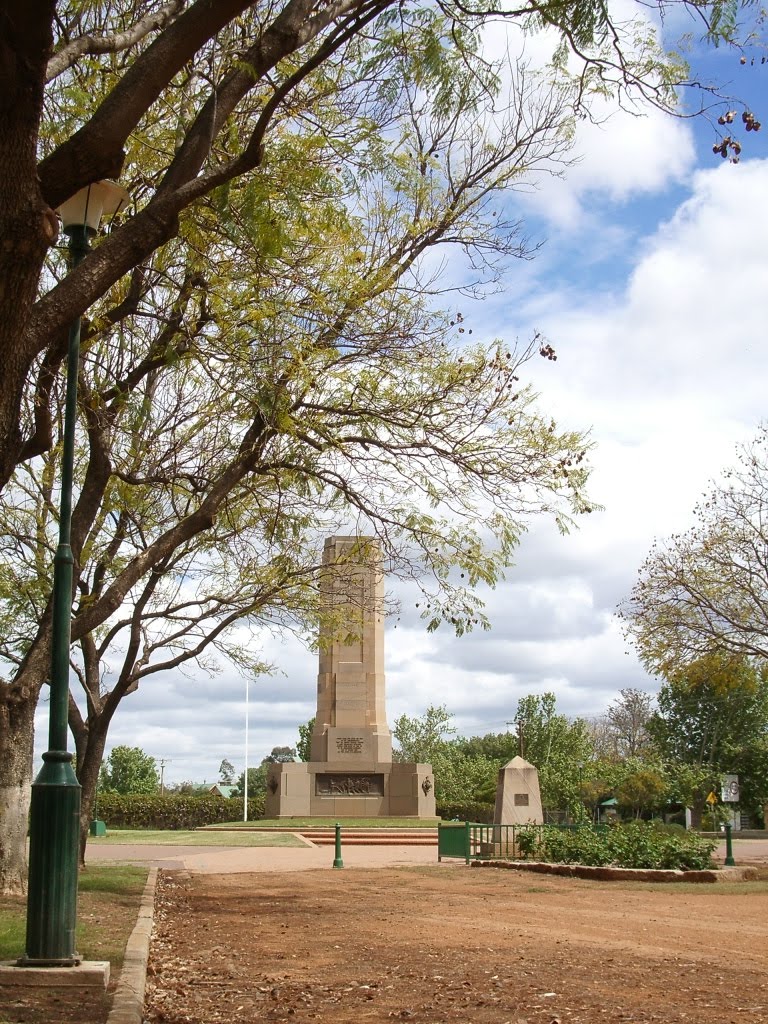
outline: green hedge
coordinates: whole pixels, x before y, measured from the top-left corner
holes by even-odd
[[[203,796],[119,794],[104,793],[99,795],[97,813],[99,818],[112,827],[183,830],[230,821],[241,821],[243,817],[243,798],[225,799],[216,795]],[[255,820],[264,816],[264,796],[248,799],[248,820]]]
[[[438,802],[436,809],[438,815],[445,821],[456,819],[484,824],[493,822],[494,812],[494,804],[481,802],[449,803]]]
[[[523,828],[517,832],[518,849],[523,858],[556,863],[575,863],[593,866],[614,866],[631,868],[699,870],[713,867],[711,856],[717,841],[704,839],[695,833],[666,829],[651,822],[633,822],[614,825],[599,830],[589,827],[573,829],[560,829],[550,826]]]

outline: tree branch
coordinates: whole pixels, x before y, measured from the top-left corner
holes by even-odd
[[[46,82],[50,82],[76,63],[79,57],[88,54],[92,55],[119,52],[127,49],[144,39],[151,31],[162,29],[171,22],[184,6],[186,0],[172,0],[162,8],[145,16],[127,30],[108,36],[96,36],[89,34],[71,40],[53,55],[48,62],[46,70]]]

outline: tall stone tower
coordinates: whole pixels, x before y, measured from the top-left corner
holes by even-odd
[[[431,817],[436,814],[431,766],[392,762],[391,734],[386,720],[384,658],[384,581],[379,542],[369,537],[339,536],[326,539],[320,585],[326,621],[320,639],[316,716],[309,762],[272,765],[267,784],[266,817],[315,816],[352,817],[397,816]]]
[[[323,563],[327,567],[320,584],[326,608],[332,610],[331,620],[321,635],[317,689],[317,709],[310,761],[360,765],[392,762],[391,734],[386,721],[384,662],[384,633],[383,616],[384,586],[379,545],[367,538],[333,537],[325,541]]]

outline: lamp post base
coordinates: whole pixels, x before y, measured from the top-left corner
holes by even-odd
[[[26,954],[19,962],[19,966],[75,966],[82,960],[75,950],[76,905],[77,897],[81,789],[71,765],[71,754],[66,751],[48,751],[43,755],[44,765],[32,786],[30,818],[30,846],[27,914]]]

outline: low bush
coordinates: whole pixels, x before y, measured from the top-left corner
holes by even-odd
[[[224,822],[243,820],[243,798],[224,799],[218,796],[149,795],[102,793],[98,799],[98,817],[106,821],[108,826],[117,828],[185,830]],[[255,820],[264,816],[264,796],[248,799],[248,820]]]
[[[437,801],[436,811],[443,821],[447,821],[455,819],[483,824],[492,823],[494,814],[494,804],[481,802],[453,803]]]
[[[653,822],[632,822],[599,829],[587,826],[581,828],[565,829],[549,826],[521,828],[517,833],[517,846],[521,858],[559,863],[576,863],[591,866],[614,866],[631,868],[697,870],[713,867],[711,857],[716,841],[705,839],[694,833],[660,828]]]

